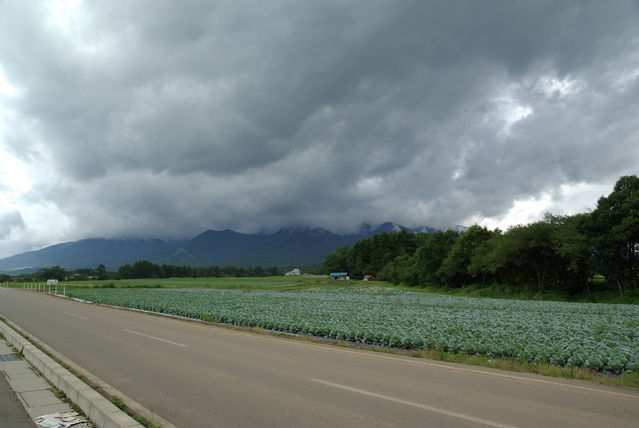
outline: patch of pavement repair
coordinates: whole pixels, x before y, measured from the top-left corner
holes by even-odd
[[[78,406],[88,417],[85,423],[71,425],[78,428],[143,428],[140,424],[119,409],[112,403],[87,385],[19,334],[5,323],[0,320],[0,331],[4,336],[4,340],[0,339],[0,355],[16,354],[9,344],[18,349],[18,360],[9,357],[6,361],[0,361],[0,371],[29,416],[31,425],[24,426],[43,426],[37,424],[38,418],[47,415],[72,413],[73,409],[53,394],[52,385],[64,392],[71,402]],[[17,421],[24,424],[26,422],[13,409]],[[4,410],[3,405],[0,405],[0,415]]]

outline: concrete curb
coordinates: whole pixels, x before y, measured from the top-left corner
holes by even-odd
[[[8,342],[24,355],[25,360],[32,364],[43,376],[57,388],[66,394],[69,399],[79,407],[98,428],[143,428],[141,425],[117,407],[47,355],[5,323],[0,320],[0,330]]]

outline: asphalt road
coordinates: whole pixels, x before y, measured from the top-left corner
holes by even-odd
[[[70,301],[21,290],[0,288],[0,313],[65,356],[179,427],[460,427],[481,426],[504,427],[637,427],[639,419],[639,393],[633,390],[602,386],[595,384],[444,363],[260,335]]]

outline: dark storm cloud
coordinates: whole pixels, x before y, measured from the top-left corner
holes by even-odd
[[[409,1],[255,1],[163,1],[89,2],[61,28],[49,19],[42,3],[7,1],[0,3],[0,66],[22,94],[6,104],[27,124],[10,132],[4,143],[26,159],[48,159],[59,180],[38,184],[42,197],[63,207],[83,235],[127,233],[184,235],[210,227],[252,230],[299,224],[351,229],[362,221],[392,220],[408,224],[451,225],[474,216],[494,216],[504,213],[516,199],[534,196],[565,183],[602,183],[634,170],[639,159],[637,140],[639,48],[637,2]]]

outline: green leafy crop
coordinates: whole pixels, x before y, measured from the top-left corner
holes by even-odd
[[[300,291],[254,291],[203,289],[85,289],[72,291],[75,297],[103,304],[135,308],[205,320],[384,346],[412,349],[428,348],[446,351],[517,359],[521,361],[547,363],[620,373],[628,370],[639,371],[639,310],[638,306],[484,299],[425,294],[378,287]]]

